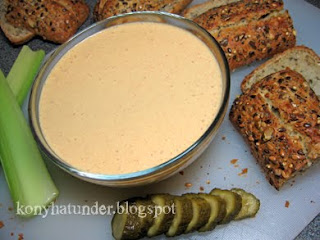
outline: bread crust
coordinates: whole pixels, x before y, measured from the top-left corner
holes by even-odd
[[[250,81],[257,73],[263,74],[263,70],[266,69],[271,66],[278,63],[280,59],[286,58],[289,55],[294,55],[298,58],[299,57],[299,53],[305,53],[310,56],[313,60],[319,67],[320,69],[320,56],[316,54],[313,50],[305,46],[301,45],[302,46],[296,46],[288,49],[281,53],[279,53],[274,56],[270,59],[255,69],[249,74],[245,77],[241,84],[241,88],[242,92],[244,92],[249,88],[251,87]],[[294,67],[289,65],[286,65],[282,66],[276,66],[277,68],[281,68],[283,69],[287,67],[291,68],[291,69],[296,71],[296,69],[292,68]],[[256,79],[255,78],[254,83],[258,80],[260,80],[261,79]],[[316,94],[320,95],[320,92]]]
[[[282,185],[299,172],[304,170],[311,166],[314,162],[320,158],[320,104],[319,100],[305,79],[298,73],[289,69],[271,74],[255,84],[238,98],[234,102],[229,115],[231,121],[235,127],[241,134],[250,147],[252,153],[261,167],[265,171],[267,179],[276,189],[280,189]]]
[[[193,0],[126,0],[122,1],[116,0],[99,0],[95,7],[94,16],[97,22],[98,21],[105,19],[109,17],[130,12],[143,11],[161,11],[178,14],[187,7],[187,5]]]

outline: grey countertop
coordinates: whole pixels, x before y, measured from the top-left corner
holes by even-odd
[[[303,231],[297,236],[296,240],[313,239],[320,239],[320,214],[318,214],[318,215]],[[319,8],[320,8],[320,1],[318,0],[305,0],[308,2]]]
[[[8,73],[21,48],[22,47],[16,46],[18,47],[13,47],[4,36],[2,32],[0,34],[0,69],[6,74]],[[313,239],[320,239],[320,214],[297,236],[296,240]],[[54,49],[57,45],[52,43],[46,42],[40,39],[34,39],[27,44],[33,49],[40,49],[38,48],[44,49],[47,53]],[[320,8],[320,0],[305,0],[308,2]],[[86,22],[81,28],[82,29],[88,26],[93,23],[92,17],[89,18]],[[86,0],[89,4],[91,9],[92,9],[96,1]],[[92,10],[91,12],[92,15]]]

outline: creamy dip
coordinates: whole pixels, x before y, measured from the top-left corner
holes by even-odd
[[[206,45],[194,35],[180,28],[161,23],[129,23],[108,28],[88,38],[74,47],[63,56],[50,73],[43,88],[40,100],[40,124],[46,140],[56,154],[66,162],[75,168],[93,173],[110,174],[120,174],[133,172],[150,168],[165,162],[183,152],[202,136],[213,121],[220,107],[222,96],[222,87],[221,72],[216,59]]]

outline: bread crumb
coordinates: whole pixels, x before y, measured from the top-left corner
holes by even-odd
[[[285,207],[288,208],[290,204],[290,202],[288,201],[285,202]]]
[[[189,188],[192,187],[192,184],[188,182],[186,184],[185,182],[185,187]]]
[[[204,187],[200,186],[200,191],[203,192],[204,191]]]
[[[18,236],[18,240],[23,240],[24,239],[24,235],[21,233],[19,233]]]
[[[243,171],[237,175],[241,176],[244,175],[248,173],[248,168],[245,168],[241,170]]]
[[[236,164],[238,160],[239,159],[233,159],[229,162],[232,164]]]
[[[208,180],[208,181],[205,182],[208,184],[212,183]]]
[[[13,207],[8,207],[8,211],[13,211]]]
[[[10,236],[14,236],[14,233],[12,232],[11,231]]]
[[[226,137],[224,136],[223,135],[221,139],[223,140],[226,140]]]
[[[180,171],[179,173],[180,175],[184,175],[184,171]]]
[[[4,225],[3,221],[0,221],[0,229],[4,227]]]

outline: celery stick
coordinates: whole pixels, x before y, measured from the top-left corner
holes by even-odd
[[[48,172],[34,138],[14,95],[9,86],[9,85],[0,69],[0,150],[1,162],[13,201],[18,215],[27,216],[31,216],[40,213],[43,208],[47,206],[58,197],[58,192]]]
[[[34,79],[38,71],[44,57],[46,53],[42,50],[36,51],[32,51],[29,47],[25,45],[20,52],[11,69],[7,77],[7,80],[20,106],[22,105],[26,97]]]

